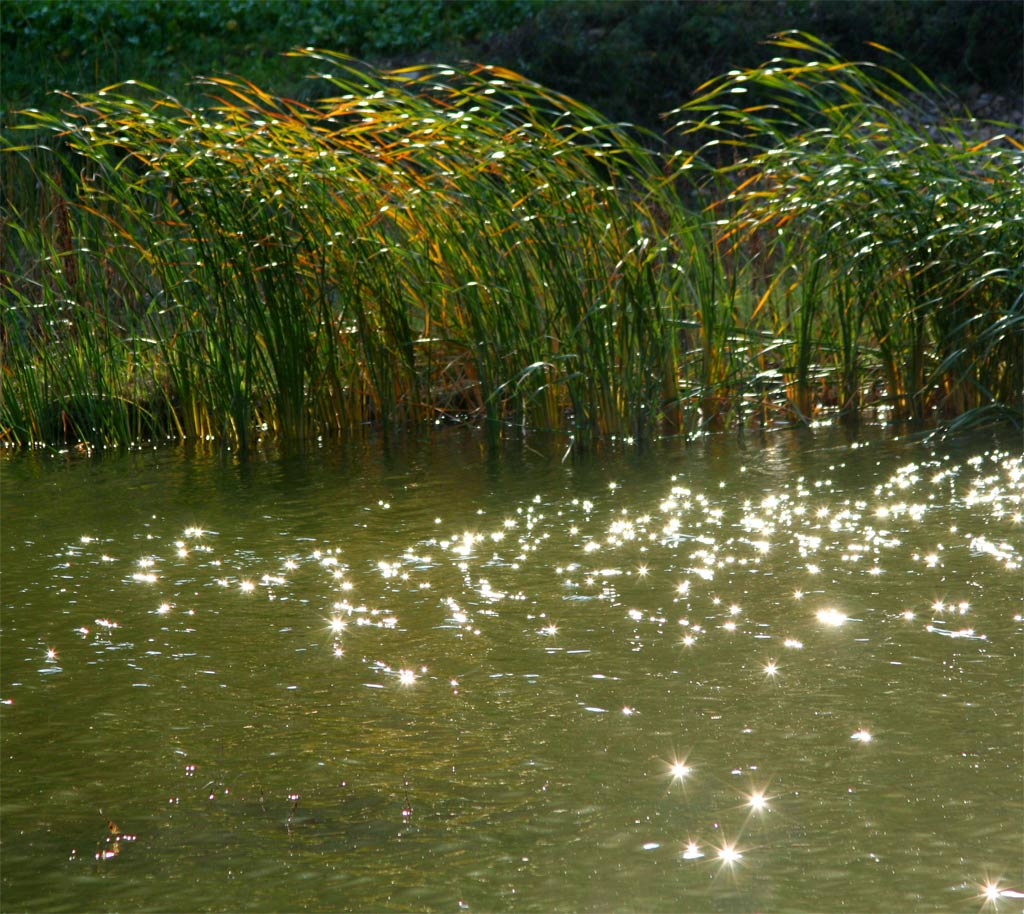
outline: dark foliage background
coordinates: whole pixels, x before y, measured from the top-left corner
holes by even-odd
[[[93,89],[128,78],[150,83],[191,100],[190,77],[232,71],[281,93],[303,98],[315,93],[316,85],[305,80],[305,64],[279,55],[295,45],[340,50],[381,66],[447,59],[469,59],[506,66],[588,103],[611,118],[657,127],[660,115],[680,103],[702,82],[729,69],[753,66],[769,55],[762,42],[770,33],[795,28],[815,34],[845,55],[869,59],[876,53],[864,43],[872,40],[889,46],[972,103],[981,102],[1009,112],[1018,109],[1024,83],[1024,3],[1016,0],[557,0],[5,0],[0,6],[2,73],[0,91],[5,123],[17,107],[55,107],[54,89]]]

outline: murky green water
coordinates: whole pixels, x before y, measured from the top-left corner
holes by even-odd
[[[731,438],[574,463],[523,450],[488,461],[465,435],[390,452],[369,447],[289,459],[188,458],[176,449],[93,460],[6,454],[2,462],[2,899],[4,911],[973,911],[1022,907],[1022,639],[1024,470],[1019,441],[981,439],[942,451],[870,436],[853,446],[838,433],[818,431],[739,445]]]

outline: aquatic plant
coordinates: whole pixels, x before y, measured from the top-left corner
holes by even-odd
[[[942,108],[955,104],[921,73],[913,84],[890,69],[841,60],[827,45],[807,34],[779,35],[774,44],[807,57],[776,58],[755,69],[730,73],[703,86],[695,99],[675,112],[681,137],[699,137],[699,151],[675,153],[680,174],[702,169],[712,189],[728,188],[714,203],[722,213],[717,238],[766,264],[764,311],[773,317],[773,332],[788,339],[782,371],[791,379],[792,403],[799,416],[809,415],[815,396],[811,386],[825,384],[843,412],[857,413],[872,374],[898,417],[953,416],[997,402],[1020,410],[1024,365],[1024,185],[1020,142],[1004,134],[978,141],[968,120],[943,115]]]
[[[209,106],[198,110],[135,82],[68,97],[64,114],[25,112],[32,143],[6,141],[3,210],[3,385],[0,436],[17,443],[83,442],[117,444],[162,437],[211,438],[244,448],[259,433],[290,440],[347,432],[367,422],[390,428],[428,421],[481,421],[492,435],[506,428],[568,430],[580,443],[606,434],[645,437],[737,422],[806,421],[830,403],[855,416],[865,403],[890,403],[898,414],[920,418],[998,405],[1021,410],[1021,148],[996,142],[972,144],[955,124],[929,132],[905,115],[916,96],[897,93],[898,77],[841,60],[808,36],[782,36],[781,46],[817,56],[812,62],[780,61],[713,81],[677,113],[680,136],[701,146],[662,157],[646,134],[610,122],[580,103],[499,68],[434,66],[376,73],[339,54],[298,50],[332,92],[315,104],[280,98],[239,77],[206,79]],[[736,109],[731,101],[754,88],[766,101]]]

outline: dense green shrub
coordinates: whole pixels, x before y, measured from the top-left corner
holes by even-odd
[[[377,60],[486,39],[494,30],[514,28],[532,14],[538,0],[288,0],[146,0],[5,0],[0,6],[0,38],[4,58],[3,106],[48,106],[47,93],[56,89],[87,90],[131,78],[150,83],[176,84],[175,89],[189,98],[186,82],[192,77],[232,71],[276,86],[283,93],[295,93],[307,72],[281,54],[295,47],[316,46]]]

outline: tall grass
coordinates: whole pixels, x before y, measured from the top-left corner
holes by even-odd
[[[374,73],[337,54],[297,51],[335,91],[315,105],[280,98],[240,78],[207,79],[209,106],[195,111],[147,86],[125,84],[71,97],[62,116],[25,112],[32,142],[6,142],[3,208],[3,382],[0,436],[18,443],[73,441],[120,444],[151,437],[211,438],[243,448],[260,433],[290,440],[347,432],[367,422],[390,428],[431,421],[475,421],[497,434],[506,428],[567,430],[581,443],[606,435],[645,437],[751,421],[807,421],[831,403],[851,415],[881,401],[905,416],[954,415],[995,404],[1021,410],[1021,150],[996,143],[974,145],[954,126],[933,136],[905,114],[917,96],[892,90],[895,77],[840,60],[809,36],[784,36],[779,44],[817,60],[776,62],[710,83],[675,115],[686,151],[661,156],[649,138],[503,69],[442,66]],[[757,105],[735,108],[739,88],[763,93]]]
[[[805,57],[777,58],[757,69],[729,74],[702,87],[698,97],[677,111],[679,134],[699,138],[714,159],[677,155],[681,173],[703,168],[710,186],[719,191],[729,180],[735,185],[716,202],[725,212],[719,237],[769,262],[775,280],[764,308],[775,317],[774,332],[789,339],[782,368],[791,380],[791,401],[796,414],[807,417],[815,401],[814,385],[825,384],[842,411],[856,415],[864,397],[881,391],[897,418],[949,417],[996,402],[1020,410],[1024,380],[1024,306],[1024,185],[1020,142],[1002,134],[984,142],[973,136],[969,119],[942,112],[954,104],[920,73],[915,84],[884,68],[840,60],[828,46],[808,35],[779,35],[775,44]]]

